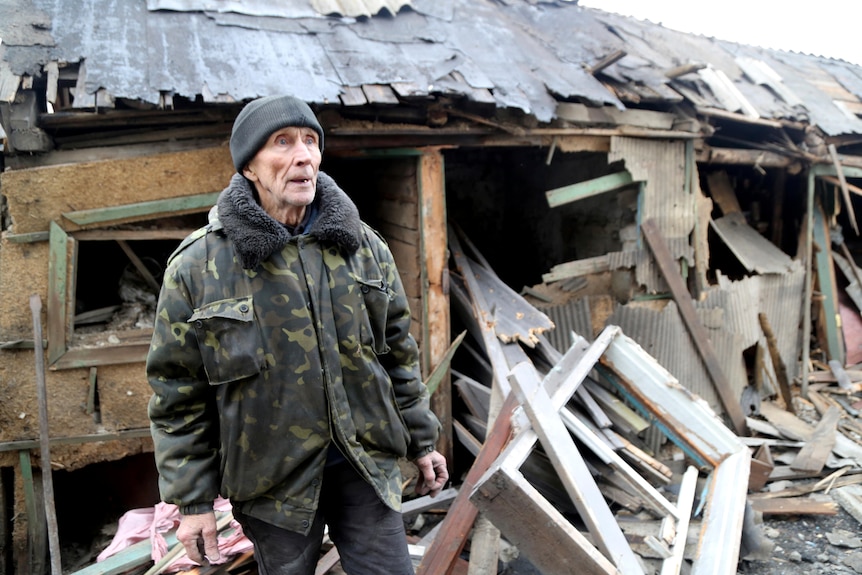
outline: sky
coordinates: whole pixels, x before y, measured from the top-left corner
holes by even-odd
[[[818,0],[814,2],[796,2],[781,0],[578,0],[579,5],[630,16],[661,24],[668,28],[750,45],[805,53],[845,60],[862,66],[862,0]]]

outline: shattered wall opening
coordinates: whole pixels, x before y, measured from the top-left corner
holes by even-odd
[[[152,328],[152,320],[158,293],[131,261],[117,242],[93,241],[82,241],[78,243],[77,265],[75,272],[75,311],[72,346],[86,339],[84,334],[121,330]],[[144,265],[153,279],[160,284],[163,277],[165,263],[179,242],[174,240],[155,240],[151,241],[129,241],[126,245]]]
[[[67,569],[76,569],[87,565],[111,541],[118,519],[129,510],[152,507],[159,502],[157,474],[151,453],[129,455],[116,461],[97,462],[72,471],[55,470],[53,480],[55,492],[57,523],[62,544],[63,564]]]
[[[617,168],[608,164],[607,154],[602,152],[555,153],[548,163],[548,150],[535,147],[517,148],[463,148],[446,152],[446,195],[449,221],[462,228],[504,281],[515,289],[541,282],[541,277],[556,263],[589,257],[620,250],[625,239],[621,231],[634,221],[636,192],[631,190],[604,194],[552,210],[545,197],[545,191],[577,181],[601,177]]]

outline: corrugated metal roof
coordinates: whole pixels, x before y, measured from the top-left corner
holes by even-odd
[[[764,119],[811,120],[828,134],[862,133],[862,121],[847,109],[858,109],[862,95],[861,67],[824,58],[745,46],[670,30],[656,24],[581,7],[566,1],[492,0],[306,0],[275,3],[262,0],[149,0],[145,3],[99,0],[6,0],[0,10],[0,33],[4,47],[0,69],[6,83],[15,83],[20,75],[40,76],[47,62],[86,63],[86,78],[82,79],[78,105],[90,105],[98,89],[114,97],[158,104],[162,94],[217,101],[241,101],[267,94],[288,92],[315,104],[338,103],[339,97],[365,85],[390,85],[397,94],[418,97],[449,95],[485,102],[491,96],[497,107],[519,109],[545,123],[554,119],[558,100],[622,107],[622,100],[670,104],[686,100],[699,107],[741,111]],[[599,79],[585,69],[619,50],[626,56],[602,70]],[[700,63],[709,71],[668,78],[666,71],[688,63]],[[737,101],[731,104],[715,93],[717,78],[725,78]]]
[[[185,12],[206,12],[233,13],[251,16],[267,16],[283,18],[301,18],[332,15],[351,17],[372,17],[385,10],[394,15],[402,8],[411,4],[410,0],[292,0],[285,2],[273,2],[269,0],[147,0],[147,10],[167,10]]]

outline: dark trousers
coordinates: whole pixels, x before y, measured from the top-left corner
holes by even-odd
[[[348,575],[414,575],[414,569],[409,555],[402,516],[382,503],[371,486],[357,474],[349,463],[344,462],[326,467],[319,508],[308,536],[292,532],[234,511],[235,517],[242,526],[246,536],[252,541],[260,575],[313,575],[319,558],[325,525],[329,526],[329,534],[339,553],[342,567]]]

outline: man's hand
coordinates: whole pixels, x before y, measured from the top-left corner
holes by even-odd
[[[428,494],[434,498],[442,489],[448,481],[449,475],[445,458],[438,451],[433,451],[415,460],[419,473],[416,484],[415,492],[420,495]]]
[[[196,563],[203,565],[205,561],[216,561],[220,559],[217,538],[217,524],[214,512],[200,514],[188,515],[182,517],[180,525],[177,530],[177,538],[184,546],[189,558]]]

